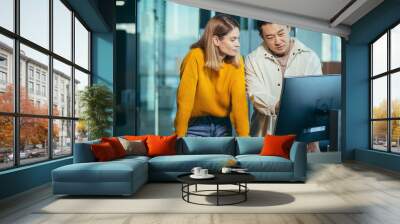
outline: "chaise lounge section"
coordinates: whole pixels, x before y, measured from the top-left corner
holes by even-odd
[[[91,144],[96,144],[101,142],[99,141],[90,141],[92,142],[80,143],[75,144],[74,159],[74,163],[66,166],[60,167],[52,171],[52,179],[53,193],[56,194],[79,195],[131,195],[135,192],[148,181],[148,163],[149,157],[145,156],[128,156],[124,158],[116,160],[104,162],[97,162],[90,148]]]

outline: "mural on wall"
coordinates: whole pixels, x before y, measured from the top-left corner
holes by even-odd
[[[221,70],[213,71],[212,67],[198,73],[197,78],[204,81],[197,89],[187,88],[196,81],[185,77],[185,70],[191,71],[194,59],[200,55],[204,57],[202,63],[206,63],[206,51],[191,47],[202,40],[212,18],[222,14],[217,12],[182,5],[168,1],[158,0],[138,2],[138,19],[139,51],[141,56],[139,60],[139,115],[137,119],[139,134],[150,134],[169,135],[175,133],[181,136],[193,135],[206,136],[234,135],[239,136],[249,135],[254,136],[262,136],[268,133],[272,134],[276,116],[279,110],[279,99],[282,86],[282,76],[298,76],[324,74],[341,74],[341,37],[277,24],[265,24],[254,19],[232,16],[234,27],[231,31],[237,28],[239,39],[235,36],[229,39],[235,50],[240,55],[239,66],[235,68],[234,60],[225,60]],[[236,88],[242,91],[240,99],[233,100],[228,97],[229,80],[219,87],[221,81],[207,73],[225,74],[229,69],[233,71],[242,69],[241,74],[242,79],[237,81],[243,83],[244,87]],[[212,134],[205,134],[207,128],[201,125],[210,120],[216,125]],[[268,89],[271,96],[266,98],[259,94],[260,89]],[[266,82],[258,82],[256,78],[262,78],[272,73],[272,78]],[[219,40],[211,40],[210,43],[223,44],[223,38]],[[242,109],[235,112],[235,101]],[[269,59],[264,55],[255,56],[259,53],[268,53]],[[263,36],[263,26],[269,34]],[[327,150],[326,145],[319,150]],[[198,126],[194,130],[189,126]],[[185,99],[180,103],[180,97]],[[260,64],[266,68],[259,68]],[[317,150],[310,147],[310,151]],[[212,77],[207,79],[203,77]]]
[[[237,136],[245,136],[262,137],[268,134],[274,136],[280,106],[284,77],[299,77],[322,74],[322,67],[320,59],[317,54],[303,43],[290,35],[290,26],[267,22],[258,21],[257,26],[262,41],[258,47],[245,57],[244,63],[240,55],[239,24],[232,16],[219,14],[209,20],[200,39],[191,46],[181,65],[180,74],[180,81],[177,94],[177,111],[175,121],[175,133],[180,137],[186,136],[197,137],[211,137],[232,136],[232,125]],[[311,141],[307,145],[308,152],[320,152],[319,141]],[[254,109],[251,117],[250,128],[248,118],[247,101],[246,96],[248,96]]]

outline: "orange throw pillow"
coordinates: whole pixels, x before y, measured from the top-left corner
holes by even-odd
[[[278,156],[283,157],[289,159],[290,157],[290,149],[295,139],[296,135],[286,135],[280,136],[266,135],[264,139],[264,144],[262,149],[260,153],[260,155],[265,156]]]
[[[155,157],[153,156],[170,155],[175,155],[176,153],[176,142],[177,136],[175,135],[173,136],[148,136],[147,140],[146,140],[148,148],[148,156]]]
[[[120,142],[117,137],[103,137],[101,140],[101,142],[106,142],[110,143],[110,144],[114,150],[117,157],[118,158],[125,157],[126,155],[126,151],[123,146]]]
[[[141,136],[124,136],[125,139],[129,141],[136,141],[138,140],[143,141],[145,142],[149,135],[143,135]]]
[[[101,162],[103,161],[107,161],[112,160],[117,158],[117,157],[113,148],[111,144],[107,142],[103,142],[98,144],[93,144],[91,145],[91,149],[96,159],[96,160]]]

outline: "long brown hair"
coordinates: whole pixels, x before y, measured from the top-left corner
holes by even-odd
[[[209,20],[205,28],[204,32],[202,36],[198,41],[191,45],[190,49],[196,48],[200,48],[204,51],[205,55],[205,65],[206,67],[219,72],[222,62],[217,55],[219,55],[218,48],[214,44],[212,38],[216,36],[221,39],[235,28],[239,28],[238,22],[228,15],[221,14],[215,16]],[[240,62],[240,53],[235,56],[227,56],[223,59],[226,63],[230,63],[239,68]]]

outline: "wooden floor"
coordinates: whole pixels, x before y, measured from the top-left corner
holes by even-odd
[[[400,224],[400,174],[391,172],[357,163],[347,163],[343,164],[314,164],[310,166],[308,182],[319,184],[350,203],[354,201],[366,204],[361,213],[353,214],[242,214],[129,214],[39,214],[33,213],[37,207],[54,200],[49,184],[0,202],[0,223],[26,223],[30,224],[71,223],[85,223],[126,224],[130,223],[145,224],[178,224],[182,223],[215,224],[226,223],[230,224],[277,223],[302,223],[306,224],[321,223],[359,223]]]

